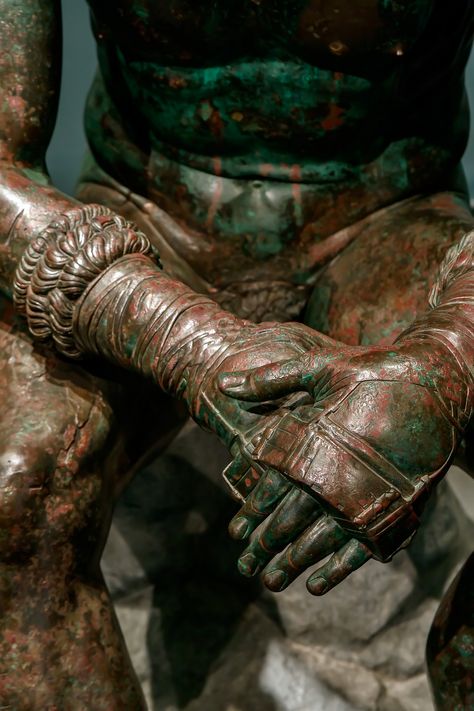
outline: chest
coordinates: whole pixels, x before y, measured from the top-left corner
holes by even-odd
[[[404,54],[417,39],[428,22],[435,0],[115,0],[111,2],[100,0],[89,0],[95,19],[98,37],[112,33],[116,42],[137,58],[155,56],[170,62],[191,63],[229,59],[286,51],[317,63],[327,59],[340,60],[369,57],[375,54]]]

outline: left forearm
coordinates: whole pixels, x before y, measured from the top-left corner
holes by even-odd
[[[168,393],[184,398],[193,413],[196,387],[206,378],[206,373],[225,350],[226,344],[233,340],[243,323],[210,299],[194,292],[187,286],[169,277],[148,258],[141,255],[128,255],[115,263],[100,275],[85,292],[77,306],[74,317],[74,338],[84,353],[93,353],[153,379]]]
[[[461,241],[449,250],[441,266],[430,296],[430,304],[432,308],[414,322],[412,326],[400,336],[397,342],[401,343],[415,339],[421,342],[426,341],[429,346],[436,343],[441,346],[447,357],[445,365],[447,374],[446,389],[459,404],[461,420],[458,425],[463,428],[467,423],[474,408],[474,232],[465,235]],[[451,365],[458,373],[462,373],[462,379],[465,385],[463,398],[459,399],[450,384],[449,374]]]

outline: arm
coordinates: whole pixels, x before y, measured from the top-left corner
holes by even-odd
[[[26,245],[49,224],[53,216],[74,207],[78,203],[51,186],[45,165],[45,154],[54,126],[57,111],[61,66],[61,25],[60,0],[0,0],[0,244],[0,289],[11,297],[15,270]]]
[[[247,500],[230,529],[235,537],[245,538],[263,519],[261,501],[270,500],[279,507],[266,507],[265,514],[273,513],[240,560],[243,574],[256,574],[289,543],[289,548],[267,567],[265,582],[273,590],[283,589],[302,572],[332,552],[333,557],[310,577],[307,587],[316,595],[329,590],[372,556],[385,562],[409,542],[419,526],[420,515],[433,488],[444,477],[474,411],[474,233],[468,234],[447,253],[430,298],[431,310],[422,316],[389,347],[345,347],[335,343],[333,351],[314,351],[285,363],[227,377],[224,382],[226,392],[240,398],[259,400],[307,389],[315,403],[276,415],[254,441],[253,457],[258,465],[276,469],[270,481],[266,473],[249,494],[241,474],[246,463],[232,465],[226,478]],[[277,492],[285,479],[298,485],[296,490]]]
[[[98,355],[150,377],[170,393],[184,398],[199,424],[218,431],[228,444],[255,419],[215,388],[216,374],[225,360],[227,368],[249,367],[296,355],[315,343],[310,330],[298,325],[286,327],[277,342],[272,328],[254,326],[222,311],[218,305],[168,277],[160,267],[147,238],[137,228],[102,206],[82,205],[56,190],[50,183],[45,166],[45,154],[56,116],[60,70],[60,0],[0,0],[0,84],[2,112],[0,118],[0,288],[14,299],[17,310],[26,316],[33,337],[53,344],[65,355],[78,358],[88,354]]]

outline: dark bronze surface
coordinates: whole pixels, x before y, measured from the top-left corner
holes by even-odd
[[[459,164],[469,127],[462,77],[474,26],[474,5],[470,0],[398,2],[371,0],[239,0],[196,3],[189,0],[90,2],[100,67],[86,106],[86,128],[94,159],[80,184],[79,200],[103,205],[123,217],[80,205],[51,186],[43,161],[56,113],[60,63],[60,0],[0,0],[0,287],[29,316],[29,333],[5,299],[1,305],[0,568],[0,700],[7,709],[139,709],[143,703],[97,566],[116,495],[153,444],[168,441],[188,411],[200,425],[219,434],[235,457],[226,475],[244,506],[230,526],[234,537],[242,539],[268,518],[238,563],[245,576],[266,569],[264,583],[279,591],[312,564],[333,555],[307,582],[310,593],[322,595],[373,556],[385,561],[410,540],[429,492],[446,471],[472,414],[474,290],[471,237],[459,242],[473,227]],[[468,708],[472,700],[472,611],[468,563],[446,601],[430,639],[431,677],[438,709]],[[33,345],[32,336],[51,339],[65,352],[86,357],[82,365],[72,364],[41,344]],[[439,280],[432,309],[426,312],[429,291],[449,247]],[[163,269],[154,260],[150,243],[160,253]]]

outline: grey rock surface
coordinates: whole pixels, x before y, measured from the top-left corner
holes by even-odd
[[[225,527],[237,506],[228,496],[220,474],[229,457],[219,443],[189,423],[165,453],[136,477],[119,501],[102,564],[128,646],[151,711],[431,711],[433,707],[424,670],[425,640],[443,588],[451,571],[467,550],[473,531],[456,498],[446,487],[409,552],[402,552],[388,565],[370,562],[327,596],[319,599],[308,596],[303,579],[296,581],[285,593],[276,595],[262,589],[259,582],[240,578],[234,565],[242,545],[229,540]]]

